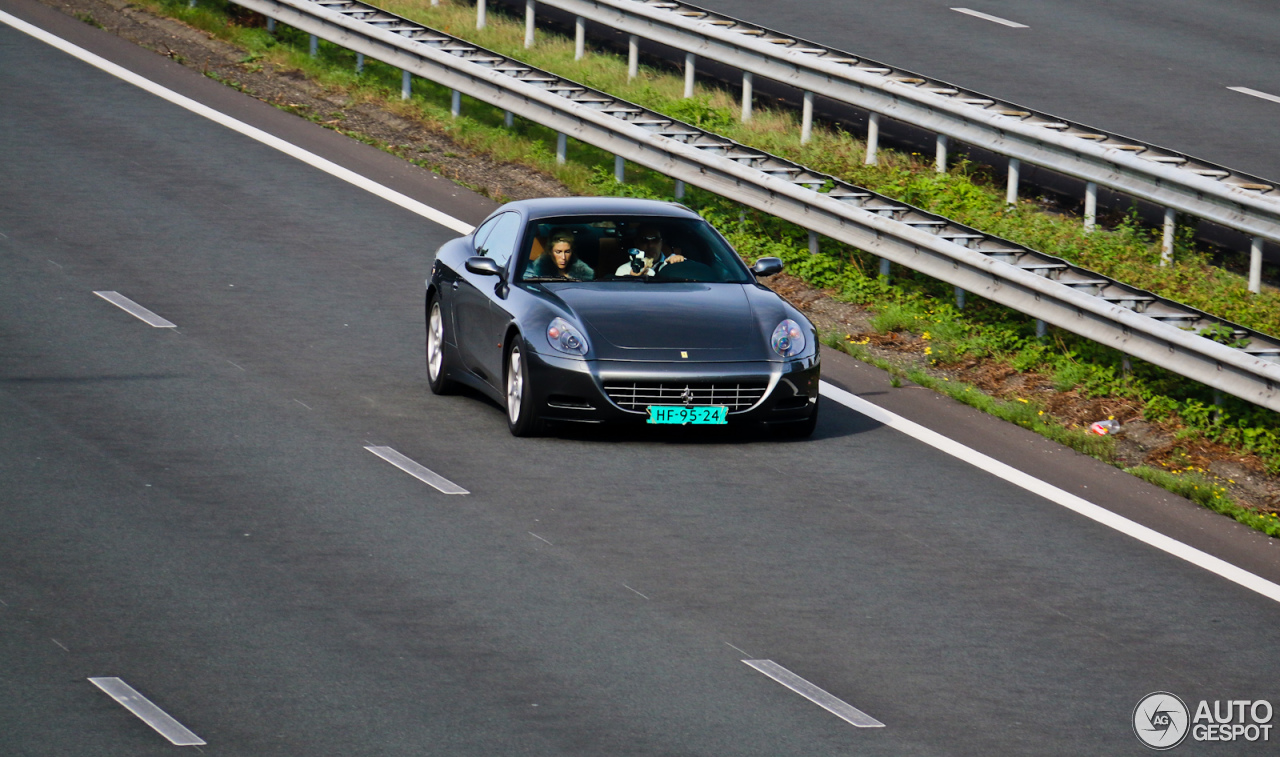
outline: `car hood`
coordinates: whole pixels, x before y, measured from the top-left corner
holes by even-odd
[[[555,285],[555,294],[577,314],[589,331],[588,337],[595,341],[598,353],[663,350],[696,350],[708,358],[707,350],[742,353],[742,359],[759,355],[762,337],[748,298],[741,284],[609,282],[598,284]],[[601,339],[614,350],[607,349]]]

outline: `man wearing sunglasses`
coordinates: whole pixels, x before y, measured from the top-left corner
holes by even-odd
[[[628,252],[630,257],[629,261],[619,266],[615,272],[615,276],[653,276],[665,266],[685,261],[685,257],[675,252],[666,255],[661,232],[654,226],[645,224],[638,229],[633,241],[634,245]]]

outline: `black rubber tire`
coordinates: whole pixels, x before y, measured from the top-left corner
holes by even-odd
[[[520,437],[536,436],[542,433],[544,424],[533,405],[528,366],[524,359],[525,347],[522,339],[516,334],[510,340],[507,350],[505,374],[505,383],[507,399],[507,417],[509,430],[513,436]]]
[[[443,316],[438,296],[429,296],[426,302],[426,362],[428,382],[432,392],[437,395],[453,394],[457,387],[454,381],[449,378],[449,367],[444,336]]]

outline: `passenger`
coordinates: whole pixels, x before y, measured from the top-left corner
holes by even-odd
[[[660,231],[653,225],[645,224],[638,229],[633,240],[634,246],[628,252],[632,259],[619,266],[615,273],[616,276],[653,276],[665,266],[686,261],[685,257],[675,252],[670,255],[665,255],[663,239]]]
[[[573,280],[589,281],[594,279],[594,271],[582,261],[575,258],[573,249],[574,239],[573,233],[565,228],[552,231],[548,238],[550,249],[531,263],[525,274],[525,279],[540,278],[563,278]]]

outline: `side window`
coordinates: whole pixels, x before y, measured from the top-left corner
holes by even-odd
[[[521,227],[519,214],[512,212],[501,214],[494,220],[497,222],[493,229],[483,241],[482,247],[477,249],[477,254],[490,257],[501,265],[505,266],[512,256],[514,248],[519,239]]]
[[[505,214],[501,214],[490,219],[479,227],[475,232],[474,237],[474,243],[477,255],[483,254],[484,243],[487,237],[492,231]]]

